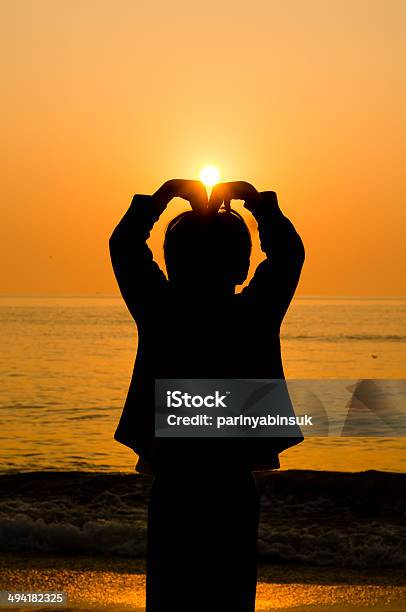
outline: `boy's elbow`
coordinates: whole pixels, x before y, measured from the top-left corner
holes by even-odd
[[[292,251],[299,262],[303,263],[305,259],[305,250],[303,242],[301,237],[293,225],[285,216],[286,222],[287,233],[285,234],[286,240],[286,246]]]
[[[298,258],[301,262],[303,264],[305,260],[305,248],[302,240],[300,236],[298,234],[297,252],[298,250]]]
[[[110,256],[113,262],[118,258],[120,249],[120,244],[119,235],[116,227],[115,229],[112,233],[109,239],[109,248]]]
[[[291,246],[291,252],[293,256],[296,263],[302,267],[305,260],[305,250],[303,242],[300,236],[296,232],[295,238]]]
[[[114,232],[113,232],[110,237],[109,240],[109,249],[111,255],[114,251],[116,241]]]
[[[109,239],[109,245],[110,251],[116,247],[119,241],[120,236],[119,235],[119,225],[117,225],[113,231]]]

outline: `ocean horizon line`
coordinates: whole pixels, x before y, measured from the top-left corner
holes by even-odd
[[[73,298],[71,299],[80,298],[95,298],[122,299],[122,296],[118,293],[112,293],[94,292],[92,293],[0,293],[0,299],[15,298],[56,298]],[[372,295],[326,294],[299,294],[293,299],[298,300],[317,299],[336,300],[345,299],[367,300],[371,299],[376,300],[406,300],[406,295]]]

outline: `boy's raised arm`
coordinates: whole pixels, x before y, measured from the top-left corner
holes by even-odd
[[[253,278],[243,292],[247,297],[252,296],[257,302],[258,306],[262,311],[264,306],[271,317],[272,315],[281,322],[294,295],[300,276],[305,257],[305,252],[303,243],[290,220],[284,216],[279,207],[276,193],[272,191],[260,192],[259,197],[245,202],[245,206],[253,215],[257,221],[261,247],[266,255],[266,259],[258,265]]]
[[[207,195],[203,184],[199,181],[180,179],[172,179],[167,181],[152,195],[135,195],[128,210],[114,230],[109,241],[111,259],[115,275],[122,295],[131,314],[136,318],[143,315],[156,301],[168,282],[164,273],[153,259],[153,255],[146,242],[155,223],[174,197],[179,197],[189,201],[193,209],[204,212],[207,208]]]
[[[167,282],[165,275],[153,259],[153,255],[146,242],[148,239],[153,226],[160,216],[167,205],[153,196],[136,194],[133,199],[129,208],[114,230],[109,240],[110,254],[114,272],[122,295],[129,310],[134,318],[140,316],[145,308],[154,301]]]
[[[250,183],[243,181],[234,181],[227,183],[222,183],[215,186],[212,192],[209,205],[217,209],[223,201],[227,210],[232,199],[239,199],[244,200],[244,205],[253,215],[257,222],[262,249],[266,255],[266,259],[258,265],[253,278],[247,287],[243,290],[242,295],[253,303],[258,312],[273,319],[280,323],[284,316],[296,289],[305,257],[303,242],[288,218],[284,216],[279,207],[276,194],[272,191],[258,192]]]

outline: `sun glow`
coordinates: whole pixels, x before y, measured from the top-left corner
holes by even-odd
[[[205,166],[200,173],[200,179],[206,187],[210,188],[214,186],[215,184],[219,182],[220,177],[220,173],[218,169],[214,166]]]

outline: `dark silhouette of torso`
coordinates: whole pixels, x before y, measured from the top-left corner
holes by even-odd
[[[141,457],[140,465],[158,460],[160,446],[164,446],[166,452],[168,442],[154,440],[154,385],[157,378],[257,378],[284,379],[279,336],[281,322],[297,286],[304,257],[303,244],[290,221],[284,217],[273,200],[268,202],[265,191],[263,207],[254,213],[258,222],[262,248],[268,257],[259,265],[250,283],[239,293],[218,294],[209,288],[198,293],[185,287],[178,288],[169,281],[154,260],[146,242],[152,228],[161,212],[150,196],[135,196],[132,205],[115,231],[110,242],[113,265],[122,294],[138,328],[138,351],[132,379],[122,416],[115,434],[115,439],[134,449]],[[262,463],[270,468],[278,466],[277,444],[268,443],[268,450],[259,450]],[[204,443],[201,439],[191,445],[195,449]],[[183,441],[178,446],[187,446],[187,442]]]

